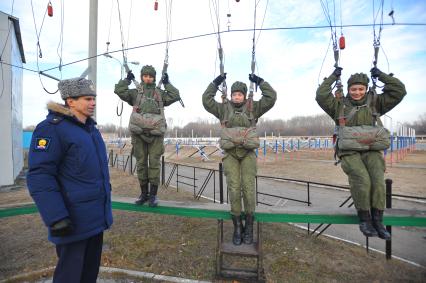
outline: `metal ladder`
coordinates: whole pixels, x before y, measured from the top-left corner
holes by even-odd
[[[263,257],[261,239],[261,232],[262,224],[257,221],[256,237],[254,240],[253,244],[249,245],[243,243],[240,245],[234,245],[231,240],[228,242],[224,241],[223,232],[223,219],[218,220],[216,259],[216,279],[234,279],[243,281],[247,280],[251,282],[266,282],[266,278],[265,278],[262,259]],[[255,258],[256,260],[256,268],[233,268],[224,266],[223,259],[224,255]]]

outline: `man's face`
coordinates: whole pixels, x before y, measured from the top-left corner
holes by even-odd
[[[154,81],[154,77],[152,76],[147,74],[143,74],[141,77],[142,81],[146,84],[152,84]]]
[[[243,93],[239,91],[236,91],[231,94],[231,99],[233,103],[242,103],[244,100],[244,95]]]
[[[357,84],[355,84],[350,86],[348,91],[350,96],[353,100],[357,101],[361,100],[365,96],[367,88],[365,85]]]
[[[94,113],[95,108],[96,104],[96,100],[94,96],[82,96],[75,99],[69,99],[68,98],[67,103],[69,107],[72,111],[77,116],[81,115],[87,117],[91,117]]]

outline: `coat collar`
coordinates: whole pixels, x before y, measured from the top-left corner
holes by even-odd
[[[85,124],[81,123],[82,122],[78,120],[67,106],[51,101],[47,103],[47,108],[49,112],[49,114],[52,113],[52,114],[57,116],[61,116],[67,119],[80,124],[83,125],[96,125],[96,122],[90,117],[88,117]]]

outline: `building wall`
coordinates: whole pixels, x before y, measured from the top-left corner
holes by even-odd
[[[0,186],[13,184],[15,179],[22,169],[23,165],[22,132],[22,69],[14,68],[5,64],[0,64],[0,111],[1,115],[0,124]],[[16,40],[14,27],[9,20],[7,14],[0,13],[0,37],[1,47],[6,46],[1,60],[18,66],[22,66],[22,62]]]
[[[22,112],[23,103],[22,99],[23,93],[23,69],[19,68],[13,67],[11,71],[12,71],[12,78],[11,83],[12,87],[11,100],[12,105],[11,112],[12,151],[13,167],[13,179],[15,180],[22,170],[23,166],[23,149],[22,144],[23,134],[22,130],[23,124],[23,110]],[[12,48],[11,61],[13,65],[22,67],[21,54],[20,54],[15,33],[12,33]]]

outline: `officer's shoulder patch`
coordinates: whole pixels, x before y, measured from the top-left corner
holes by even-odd
[[[40,138],[36,138],[34,148],[37,151],[47,151],[49,147],[51,142],[51,138],[47,137],[38,137]]]
[[[54,116],[49,122],[52,124],[57,124],[61,122],[64,118],[60,116]]]

